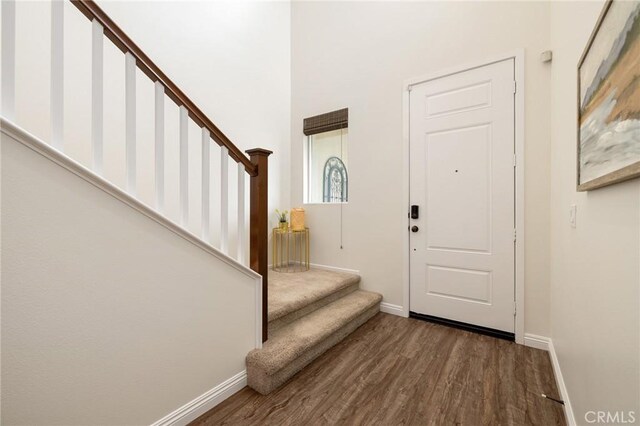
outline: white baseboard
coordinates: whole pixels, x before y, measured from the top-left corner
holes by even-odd
[[[567,422],[568,426],[576,426],[576,422],[570,401],[567,389],[564,381],[559,362],[555,350],[552,339],[548,339],[549,347],[549,353],[551,360],[558,389],[564,403],[564,407],[565,415]]]
[[[547,351],[549,351],[549,344],[550,340],[548,337],[536,335],[535,334],[525,333],[524,338],[524,345],[530,347]]]
[[[331,271],[338,272],[352,273],[353,274],[359,275],[359,270],[350,269],[331,266],[312,263],[310,263],[310,267],[312,268]]]
[[[220,384],[159,420],[152,424],[152,426],[179,426],[186,425],[225,400],[246,386],[247,382],[247,371],[243,371]]]
[[[557,387],[561,398],[564,402],[564,410],[567,423],[570,426],[575,426],[576,422],[565,383],[563,377],[553,343],[552,339],[542,336],[526,333],[525,332],[524,341],[524,345],[530,347],[548,351],[551,361]]]
[[[381,302],[380,307],[380,311],[386,313],[395,315],[403,317],[405,317],[404,311],[402,306],[397,305],[388,303],[386,302]]]

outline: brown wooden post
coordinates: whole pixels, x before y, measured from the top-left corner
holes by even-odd
[[[268,337],[268,235],[269,231],[268,226],[268,158],[272,151],[259,148],[246,151],[256,169],[256,176],[251,176],[250,183],[250,268],[262,276],[262,339],[264,343]]]

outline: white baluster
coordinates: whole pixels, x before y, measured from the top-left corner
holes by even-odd
[[[220,243],[220,250],[227,255],[228,252],[228,159],[229,157],[227,148],[223,146],[221,149],[221,216]]]
[[[1,0],[1,6],[2,16],[1,25],[1,58],[2,83],[1,81],[2,95],[1,110],[2,116],[11,121],[15,121],[15,6],[15,0]]]
[[[103,171],[103,27],[95,18],[92,22],[92,137],[93,169],[97,174],[102,175]]]
[[[181,214],[180,218],[182,227],[186,228],[188,224],[188,204],[189,200],[188,187],[188,111],[183,105],[180,108],[180,210]]]
[[[126,160],[126,191],[135,196],[136,192],[136,59],[132,54],[127,52],[125,55],[125,118],[126,122],[125,126]]]
[[[157,211],[162,212],[164,211],[164,87],[158,80],[155,83],[155,181],[156,207]]]
[[[51,125],[51,145],[60,151],[64,150],[63,132],[64,114],[64,60],[64,4],[62,0],[53,0],[51,3],[51,85],[50,89]]]
[[[205,242],[210,243],[210,133],[206,128],[202,128],[202,238]]]
[[[237,212],[238,216],[237,235],[238,241],[237,248],[238,246],[237,261],[244,265],[246,261],[246,234],[245,211],[245,171],[243,163],[239,161],[238,165],[238,205]]]

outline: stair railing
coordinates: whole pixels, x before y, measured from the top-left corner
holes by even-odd
[[[228,157],[238,163],[238,249],[235,258],[240,264],[246,264],[245,189],[245,174],[250,175],[249,214],[250,231],[249,238],[249,267],[262,276],[262,340],[266,342],[268,325],[267,315],[268,279],[267,253],[268,231],[268,158],[272,151],[259,148],[248,150],[249,159],[114,22],[93,0],[71,0],[72,4],[92,22],[91,128],[92,170],[103,177],[103,121],[104,117],[103,92],[103,45],[105,36],[125,55],[125,156],[126,192],[136,198],[136,68],[142,71],[155,85],[155,209],[162,214],[164,206],[164,101],[166,96],[177,105],[180,111],[179,137],[180,151],[179,171],[180,225],[186,229],[189,214],[188,149],[188,119],[192,120],[202,131],[202,221],[200,239],[211,245],[209,222],[210,210],[210,146],[212,140],[220,146],[221,152],[220,176],[221,202],[220,208],[221,222],[219,250],[230,257],[228,245]],[[63,132],[63,45],[63,4],[61,0],[51,0],[51,146],[64,153]],[[6,120],[15,121],[15,0],[2,0],[2,106],[2,115]]]

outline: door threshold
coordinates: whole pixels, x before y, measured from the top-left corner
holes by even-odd
[[[446,326],[492,337],[510,341],[515,341],[515,334],[503,331],[481,326],[457,321],[418,313],[410,311],[408,316],[411,318]]]

